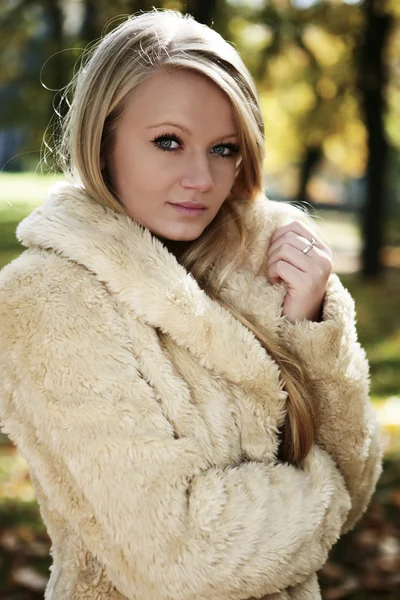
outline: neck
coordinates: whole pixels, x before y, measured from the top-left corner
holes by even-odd
[[[159,235],[153,234],[168,250],[171,253],[177,258],[178,262],[183,254],[190,246],[194,242],[190,241],[180,241],[172,240],[163,237]]]

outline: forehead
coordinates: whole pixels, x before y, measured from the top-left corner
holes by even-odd
[[[137,123],[140,116],[140,124],[144,126],[152,125],[158,122],[172,121],[187,126],[191,129],[218,128],[217,135],[230,133],[235,130],[235,123],[233,110],[230,101],[224,92],[213,82],[205,76],[188,70],[177,69],[168,71],[156,73],[137,86],[129,96],[125,110],[127,119],[134,119]]]

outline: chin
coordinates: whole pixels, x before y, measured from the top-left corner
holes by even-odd
[[[199,238],[202,232],[199,232],[201,233],[195,235],[179,236],[171,238],[168,238],[174,241],[190,242],[194,241]]]
[[[205,228],[203,227],[199,227],[195,228],[192,228],[192,230],[188,229],[187,231],[161,231],[156,234],[172,241],[180,242],[189,242],[194,241],[200,237],[203,232]]]

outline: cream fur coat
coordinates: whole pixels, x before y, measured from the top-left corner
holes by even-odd
[[[247,328],[207,295],[163,244],[129,217],[118,215],[87,198],[81,189],[66,184],[56,187],[43,205],[20,223],[16,235],[28,249],[0,272],[0,413],[4,429],[28,462],[41,513],[52,541],[53,564],[45,600],[238,600],[263,597],[272,600],[316,600],[321,598],[316,575],[340,534],[350,529],[366,508],[381,470],[381,450],[375,418],[370,406],[368,362],[356,336],[354,302],[335,274],[330,276],[321,324],[304,320],[291,324],[281,315],[286,284],[270,285],[263,275],[252,281],[252,272],[273,231],[294,218],[307,218],[299,211],[259,197],[257,214],[261,229],[254,237],[250,256],[224,288],[223,295],[240,309],[252,313],[276,340],[293,348],[315,379],[321,379],[321,393],[315,397],[320,423],[317,440],[302,469],[277,462],[278,429],[284,421],[286,397],[277,365]]]

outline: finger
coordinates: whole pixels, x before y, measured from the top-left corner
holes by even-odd
[[[279,238],[268,248],[267,253],[267,257],[268,259],[281,247],[288,245],[292,247],[301,253],[301,254],[309,259],[324,255],[326,251],[314,245],[305,255],[303,251],[306,248],[310,241],[310,239],[308,239],[292,232],[288,232]]]
[[[290,232],[292,232],[304,238],[309,241],[313,237],[317,242],[319,247],[326,248],[327,246],[324,242],[320,237],[312,228],[305,225],[299,221],[294,220],[286,225],[279,228],[274,231],[271,237],[270,241],[270,245],[271,245],[280,238]]]
[[[282,280],[293,287],[297,285],[299,286],[304,283],[304,273],[296,267],[282,259],[274,263],[269,270],[267,274],[268,278],[271,283],[276,283]]]
[[[316,270],[318,266],[317,259],[312,260],[312,258],[298,250],[298,248],[294,247],[290,244],[284,243],[275,250],[267,259],[267,270],[278,261],[283,260],[291,264],[299,270],[303,272],[310,272]]]

